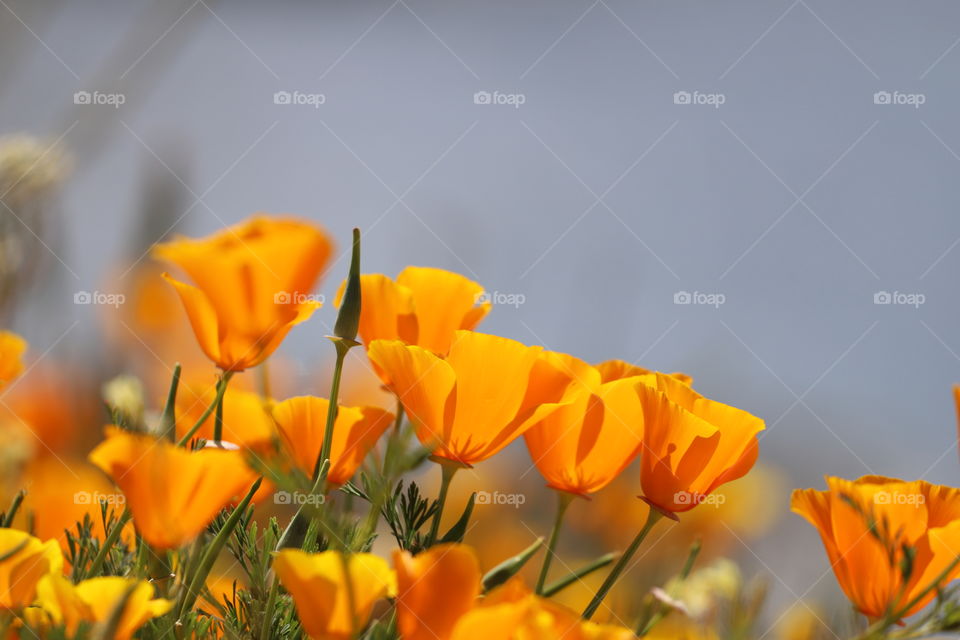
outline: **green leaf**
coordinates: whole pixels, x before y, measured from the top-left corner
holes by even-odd
[[[462,542],[466,532],[475,503],[476,493],[472,493],[464,510],[461,516],[458,520],[439,541],[441,543],[458,543]]]

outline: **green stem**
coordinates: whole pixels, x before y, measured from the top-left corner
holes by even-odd
[[[344,361],[349,349],[354,345],[341,339],[333,339],[336,350],[336,359],[328,405],[328,411],[322,447],[315,463],[312,477],[315,482],[319,478],[321,465],[324,460],[328,460],[332,446],[333,432],[338,410],[338,399]]]
[[[119,519],[115,522],[113,527],[107,534],[98,552],[86,573],[87,576],[95,577],[99,574],[109,552],[116,543],[120,536],[123,529],[132,517],[132,513],[126,507]]]
[[[273,614],[279,590],[279,582],[274,574],[271,579],[271,584],[264,612],[263,624],[261,628],[260,640],[270,640],[273,620]]]
[[[222,411],[222,404],[227,385],[233,375],[233,371],[225,371],[217,382],[215,398],[192,427],[181,437],[177,443],[178,446],[185,446],[194,436],[201,427],[215,410]],[[218,426],[222,430],[222,412],[215,426],[215,432],[214,437],[215,441],[219,442],[219,434],[216,430]]]
[[[537,595],[542,595],[552,559],[554,555],[560,532],[562,525],[564,515],[574,496],[567,492],[558,490],[557,495],[558,500],[556,514],[554,523],[536,586],[535,591]]]
[[[446,500],[449,487],[452,479],[459,467],[452,464],[439,463],[441,466],[441,484],[438,499],[438,506],[433,518],[428,539],[428,546],[432,546],[435,542],[439,531],[439,527]]]
[[[663,516],[662,512],[655,508],[651,507],[645,524],[634,540],[633,540],[584,611],[581,617],[586,620],[590,619],[611,589],[617,581],[643,541],[650,531]]]
[[[553,582],[546,586],[543,591],[543,597],[551,597],[557,593],[588,575],[612,563],[617,556],[617,553],[608,553],[564,577]]]
[[[189,581],[188,586],[182,597],[181,605],[177,610],[177,619],[180,620],[193,606],[196,600],[203,589],[205,581],[222,549],[233,532],[262,482],[260,477],[252,486],[242,501],[238,504],[214,538],[206,548],[196,571]]]

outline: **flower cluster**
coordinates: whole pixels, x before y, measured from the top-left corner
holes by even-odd
[[[637,559],[637,552],[662,519],[681,522],[726,499],[720,488],[749,474],[758,458],[763,419],[697,393],[689,375],[652,371],[618,359],[592,364],[574,356],[475,330],[492,309],[482,285],[442,269],[409,266],[395,277],[360,273],[360,233],[354,232],[350,270],[333,301],[339,312],[330,338],[336,353],[329,394],[274,397],[266,364],[290,331],[320,309],[323,297],[312,294],[334,255],[334,242],[322,228],[295,218],[260,215],[205,239],[180,238],[154,248],[154,256],[182,275],[152,272],[177,295],[151,289],[142,308],[168,314],[177,297],[214,379],[187,376],[175,366],[161,411],[149,410],[140,380],[121,376],[103,388],[112,420],[88,455],[89,469],[54,486],[72,488],[73,506],[58,510],[54,489],[43,490],[43,471],[0,517],[0,629],[16,637],[87,638],[308,637],[325,640],[600,639],[714,637],[723,608],[737,612],[728,637],[751,637],[763,591],[746,587],[728,561],[693,570],[702,543],[698,541],[672,579],[614,607],[608,597]],[[960,610],[947,587],[960,573],[960,490],[872,476],[852,482],[828,477],[828,491],[795,491],[792,508],[818,528],[841,588],[866,621],[859,637],[880,638],[912,615],[916,621],[895,638],[960,628]],[[480,499],[473,492],[458,513],[447,513],[456,475],[496,456],[520,439],[558,502],[553,528],[525,549],[503,549],[502,562],[482,570],[478,551],[466,543]],[[614,510],[642,507],[646,518],[622,553],[604,555],[575,570],[562,561],[559,543],[567,509],[579,499],[588,513],[591,498],[618,482],[636,497],[619,495]],[[341,400],[348,354],[367,365],[390,400],[352,407]],[[26,343],[13,333],[0,333],[0,387],[21,375]],[[440,478],[435,499],[420,489],[432,466]],[[575,610],[565,595],[586,585],[590,591]],[[615,520],[598,506],[593,518],[613,526]],[[524,568],[534,568],[537,580],[526,580]],[[171,334],[161,321],[156,334]],[[260,386],[243,383],[252,374]]]

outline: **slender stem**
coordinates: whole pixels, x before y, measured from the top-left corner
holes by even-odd
[[[446,500],[449,487],[452,479],[459,467],[449,464],[440,463],[441,467],[441,484],[438,499],[438,506],[433,518],[428,539],[428,546],[432,546],[435,542],[439,531],[439,527]]]
[[[641,544],[650,531],[664,515],[658,510],[651,507],[646,522],[641,530],[626,550],[612,570],[581,616],[584,620],[589,620],[614,585]]]
[[[328,411],[322,447],[315,464],[312,477],[315,482],[320,474],[320,467],[324,460],[328,460],[332,446],[333,432],[338,410],[338,399],[344,361],[351,345],[341,340],[334,340],[337,354],[328,404]]]
[[[96,576],[99,574],[103,564],[109,552],[118,540],[123,529],[132,517],[132,513],[126,507],[119,519],[115,522],[113,527],[107,534],[103,542],[86,573],[87,576]]]
[[[551,597],[557,593],[588,575],[612,563],[618,554],[614,552],[612,552],[598,558],[592,562],[547,585],[543,591],[543,597]]]
[[[269,640],[271,635],[273,620],[273,614],[279,590],[279,584],[275,574],[271,578],[271,583],[264,612],[263,624],[261,628],[260,640]]]
[[[262,477],[253,484],[244,498],[235,508],[217,534],[206,548],[193,576],[189,576],[189,583],[185,575],[186,590],[182,595],[182,600],[177,610],[177,620],[182,619],[186,612],[193,608],[195,601],[203,590],[206,579],[222,549],[233,532],[262,482]]]
[[[216,391],[216,395],[213,401],[205,410],[196,422],[177,442],[177,446],[185,446],[194,436],[210,416],[217,408],[222,406],[222,401],[229,381],[234,372],[224,372],[217,384]],[[222,427],[222,418],[221,420],[221,429]]]
[[[556,514],[554,523],[536,586],[535,591],[537,595],[542,595],[552,559],[554,555],[560,532],[562,525],[564,515],[574,496],[567,492],[558,490],[557,495],[558,500]]]

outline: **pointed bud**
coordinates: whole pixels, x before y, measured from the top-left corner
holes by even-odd
[[[353,242],[352,255],[349,273],[334,330],[334,336],[353,343],[356,339],[360,320],[361,306],[360,261],[360,229],[353,228]]]

